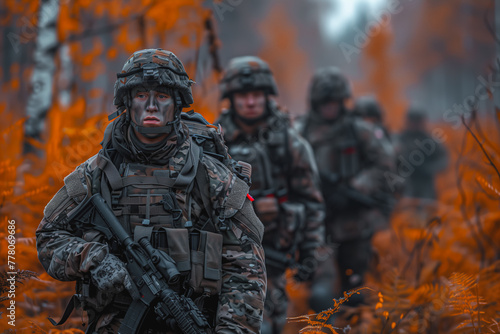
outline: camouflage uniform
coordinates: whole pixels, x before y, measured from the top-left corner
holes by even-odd
[[[371,238],[375,229],[383,227],[387,224],[387,213],[382,209],[387,207],[388,200],[393,196],[386,192],[384,172],[393,170],[394,153],[392,146],[382,135],[377,133],[372,125],[346,111],[343,101],[351,96],[351,90],[347,80],[336,67],[318,69],[312,80],[310,91],[310,112],[295,123],[298,129],[312,146],[316,159],[320,175],[323,194],[327,208],[325,222],[327,241],[337,243],[336,257],[343,290],[349,290],[362,284],[362,277],[368,266],[371,255]],[[335,119],[329,120],[322,117],[319,110],[320,106],[333,101],[339,102],[339,114]],[[314,286],[312,299],[323,307],[328,303],[323,300],[331,299],[327,292],[333,288]],[[331,273],[318,273],[318,280],[325,282],[321,277],[331,275]],[[323,269],[330,270],[331,266],[323,266]],[[317,310],[317,305],[310,305]],[[323,295],[315,295],[315,291]]]
[[[387,140],[392,141],[390,132],[389,131],[384,124],[384,113],[381,106],[378,102],[375,97],[371,96],[363,96],[355,100],[354,111],[353,109],[354,114],[360,117],[368,122],[373,124],[376,132],[376,136],[384,135]],[[379,132],[382,131],[382,133]]]
[[[398,158],[398,170],[407,170],[412,173],[405,178],[403,185],[403,196],[406,197],[428,200],[435,200],[437,197],[435,186],[435,175],[440,172],[446,169],[449,163],[448,153],[445,147],[439,142],[433,139],[425,128],[427,117],[424,111],[413,107],[409,111],[407,117],[407,128],[395,137],[395,146]],[[420,159],[417,155],[423,157],[422,161]],[[417,163],[412,163],[412,161],[417,161]]]
[[[192,103],[191,84],[181,63],[172,52],[149,49],[135,52],[121,71],[132,76],[120,75],[115,86],[115,103],[121,116],[108,126],[103,141],[103,149],[65,178],[65,185],[46,206],[43,219],[36,233],[39,259],[50,276],[62,281],[97,282],[100,277],[92,277],[95,269],[111,253],[124,260],[117,246],[106,241],[101,233],[92,228],[92,222],[77,222],[69,218],[78,204],[97,190],[106,201],[126,230],[136,238],[147,234],[154,247],[165,251],[174,259],[183,278],[177,290],[193,299],[207,317],[215,333],[259,333],[263,314],[266,285],[264,255],[261,243],[263,227],[255,214],[248,198],[248,185],[223,163],[206,152],[190,137],[190,132],[180,116],[181,108]],[[139,84],[152,85],[156,89],[169,88],[178,108],[174,121],[166,125],[172,134],[154,151],[139,150],[140,144],[135,140],[128,113],[121,114],[124,109],[130,110],[130,88]],[[88,330],[100,333],[116,333],[132,299],[126,290],[116,295],[97,290],[91,285],[91,296],[84,301],[90,316],[96,313]],[[146,323],[151,333],[171,333],[163,324],[157,324],[152,316]]]
[[[223,112],[217,122],[221,125],[229,152],[234,159],[246,161],[252,165],[252,183],[250,193],[255,200],[254,207],[265,228],[263,243],[266,255],[266,263],[268,278],[268,290],[264,316],[263,333],[280,333],[285,325],[288,300],[285,289],[286,281],[284,276],[285,270],[297,260],[301,267],[296,278],[301,281],[309,280],[313,270],[305,266],[315,266],[315,252],[323,244],[324,232],[324,210],[316,164],[310,146],[290,125],[288,118],[267,95],[277,95],[276,85],[267,64],[257,57],[240,57],[232,60],[226,72],[221,85],[222,96],[232,99],[232,94],[239,91],[249,91],[262,90],[266,92],[267,105],[263,120],[255,133],[246,133],[235,122],[236,111],[232,108]],[[298,259],[294,258],[298,252]]]

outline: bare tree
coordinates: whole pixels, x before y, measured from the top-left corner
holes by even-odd
[[[39,140],[45,125],[45,117],[52,104],[53,89],[55,68],[55,58],[58,47],[57,26],[57,21],[60,5],[58,0],[40,0],[40,4],[37,28],[38,34],[36,40],[36,48],[34,54],[34,69],[30,80],[31,88],[31,93],[28,99],[26,110],[27,119],[24,125],[25,135],[24,153],[34,152],[35,148],[29,143],[30,139]]]

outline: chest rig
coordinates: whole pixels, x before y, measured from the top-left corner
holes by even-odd
[[[282,126],[276,128],[264,127],[259,129],[256,135],[249,136],[241,135],[234,141],[227,143],[230,155],[236,160],[241,160],[252,164],[252,181],[250,193],[254,198],[258,198],[273,195],[284,200],[287,194],[288,182],[287,180],[291,162],[291,155],[289,146],[288,133],[286,127]]]
[[[288,266],[290,260],[294,255],[299,242],[300,235],[299,231],[306,222],[305,205],[293,200],[293,191],[291,183],[293,161],[289,134],[286,120],[277,117],[266,126],[259,129],[256,134],[250,135],[239,134],[234,140],[227,141],[229,152],[234,159],[246,161],[252,165],[252,181],[250,193],[255,200],[253,203],[255,212],[263,224],[265,229],[264,237],[262,241],[266,254],[267,273],[272,276],[281,274]]]
[[[222,279],[222,251],[223,237],[213,220],[210,201],[202,198],[198,188],[207,185],[196,182],[205,171],[201,165],[202,148],[187,139],[167,164],[160,166],[150,165],[134,162],[122,162],[117,169],[111,160],[101,155],[97,160],[98,171],[102,171],[101,186],[101,193],[124,228],[133,236],[135,241],[147,236],[154,248],[163,250],[173,258],[179,271],[184,276],[177,288],[180,292],[202,299],[218,294],[221,288]],[[120,257],[120,250],[110,245],[111,251]]]
[[[354,176],[361,170],[362,164],[362,155],[360,141],[354,128],[353,119],[345,115],[343,118],[332,125],[326,124],[317,125],[313,124],[308,124],[305,129],[303,134],[309,141],[313,149],[322,180],[335,183],[339,181],[346,180]],[[325,180],[325,178],[333,178],[333,180]]]

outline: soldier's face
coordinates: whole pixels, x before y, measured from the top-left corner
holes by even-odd
[[[340,115],[341,109],[341,104],[337,101],[331,101],[323,104],[319,107],[319,111],[320,113],[322,118],[326,120],[334,120]]]
[[[133,122],[140,126],[147,127],[158,127],[165,126],[166,124],[174,119],[175,107],[174,101],[172,97],[166,93],[153,90],[148,90],[144,88],[139,88],[132,91],[133,97],[131,105],[131,117]],[[138,138],[143,142],[147,143],[158,142],[164,138],[169,134],[162,135],[153,139],[145,137],[134,129]]]
[[[238,93],[234,93],[233,100],[235,111],[240,117],[248,119],[256,119],[262,116],[266,109],[266,95],[264,91],[259,90],[257,91],[251,91]]]

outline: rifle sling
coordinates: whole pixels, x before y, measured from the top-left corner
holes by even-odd
[[[49,316],[48,319],[51,323],[54,326],[58,326],[64,324],[67,320],[73,311],[76,305],[80,304],[79,303],[78,295],[74,294],[69,301],[61,318],[59,322],[57,322]]]

